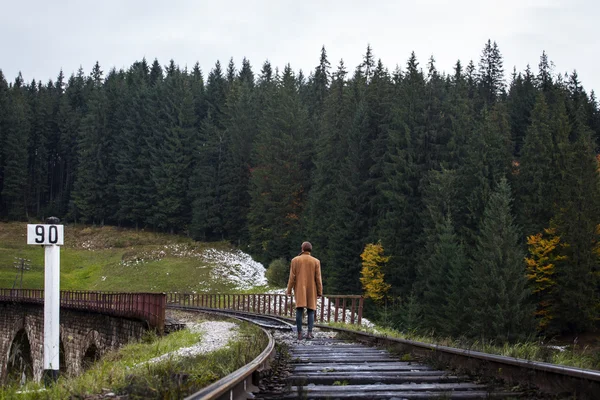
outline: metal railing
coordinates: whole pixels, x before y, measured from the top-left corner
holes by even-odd
[[[295,306],[294,297],[281,294],[204,294],[167,292],[167,305],[193,306],[217,309],[225,309],[263,314],[283,316],[293,318],[295,317]],[[325,295],[317,299],[317,308],[315,314],[315,322],[337,322],[361,325],[364,300],[363,296],[357,295]]]
[[[60,291],[60,307],[131,318],[141,319],[147,322],[151,328],[157,329],[161,334],[164,330],[166,302],[166,295],[162,293],[131,293],[109,292],[79,291]],[[0,289],[0,301],[8,302],[43,304],[44,300],[44,290],[38,289]]]

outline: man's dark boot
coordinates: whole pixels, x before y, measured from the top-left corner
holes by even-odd
[[[314,337],[311,331],[310,330],[307,334],[306,339],[314,339]]]
[[[302,340],[303,339],[302,334],[302,332],[300,331],[299,330],[298,335],[297,339],[299,340]]]

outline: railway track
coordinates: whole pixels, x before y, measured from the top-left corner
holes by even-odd
[[[342,338],[326,334],[317,334],[315,339],[299,341],[292,339],[292,320],[236,311],[176,306],[174,308],[212,313],[241,319],[261,325],[271,338],[269,347],[250,364],[188,398],[193,399],[342,399],[473,399],[556,398],[600,399],[600,372],[529,361],[380,336],[321,325],[322,329],[342,334]],[[502,378],[509,386],[497,386],[490,383]],[[286,343],[275,346],[273,336],[283,339]],[[436,369],[430,365],[445,366]],[[540,390],[523,389],[534,387]],[[520,388],[513,391],[510,386]],[[448,371],[466,371],[458,373]]]
[[[397,356],[384,349],[344,341],[326,340],[322,343],[317,339],[308,345],[301,343],[289,347],[289,375],[284,378],[286,382],[285,389],[274,391],[264,390],[256,394],[256,399],[437,399],[441,398],[449,399],[514,398],[518,393],[499,391],[487,385],[475,383],[466,376],[458,376],[441,370],[437,370],[415,360]]]

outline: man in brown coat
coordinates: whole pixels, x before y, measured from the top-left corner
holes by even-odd
[[[322,296],[322,285],[320,261],[311,256],[312,246],[310,242],[304,242],[301,247],[302,251],[298,256],[292,259],[287,290],[287,294],[290,295],[293,287],[296,303],[296,322],[298,330],[298,340],[302,340],[302,320],[304,308],[307,308],[308,320],[308,330],[307,339],[313,339],[312,332],[317,301],[317,297]]]

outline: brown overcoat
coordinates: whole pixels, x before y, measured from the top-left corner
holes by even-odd
[[[305,251],[300,255],[291,260],[290,272],[287,290],[287,294],[290,295],[293,287],[296,303],[296,307],[305,307],[309,309],[316,310],[317,296],[322,296],[323,289],[322,284],[320,260],[311,256],[310,252]]]

